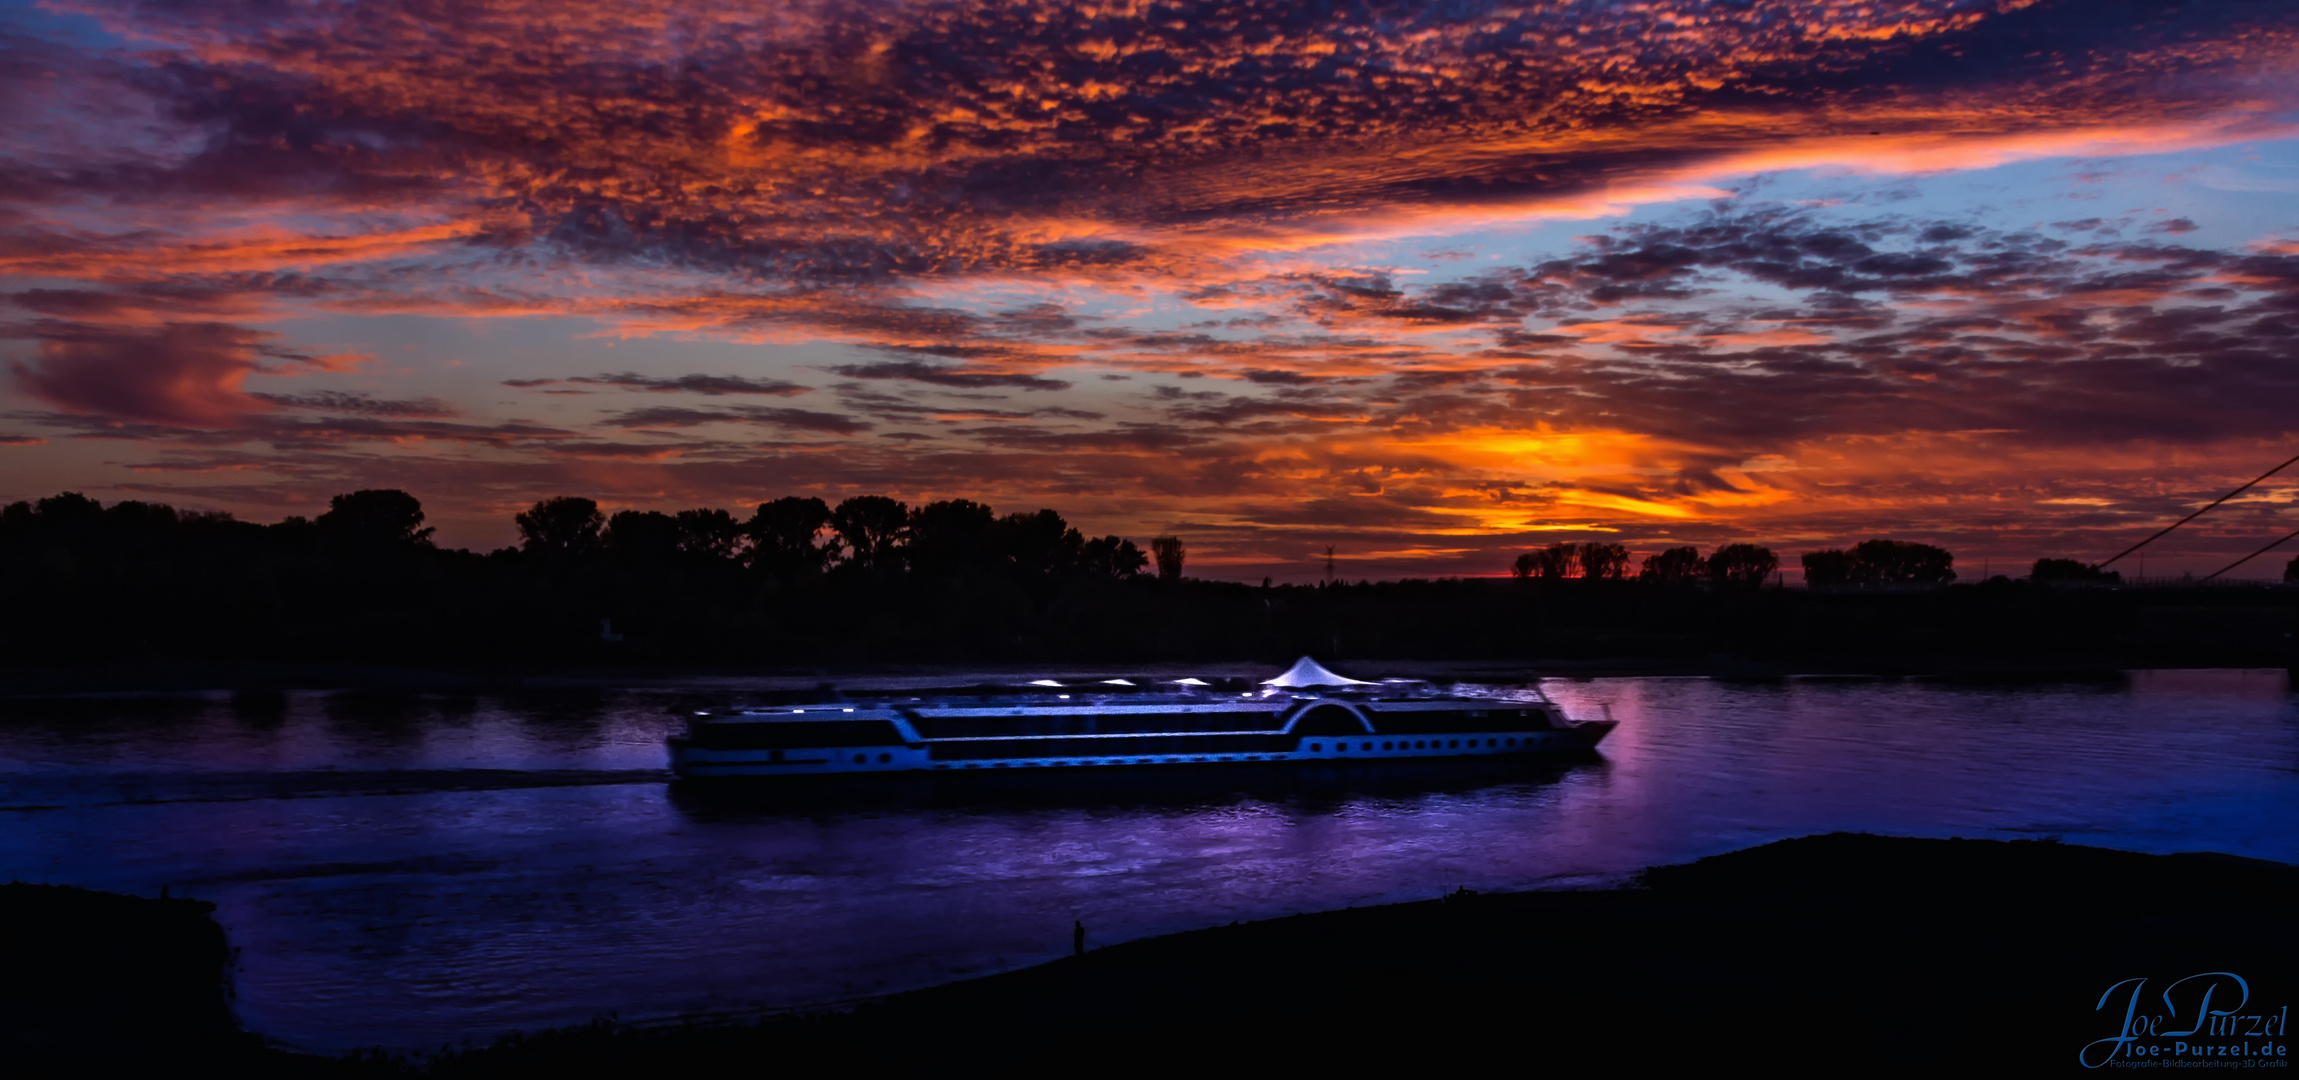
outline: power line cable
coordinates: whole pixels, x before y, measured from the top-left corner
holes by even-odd
[[[2209,504],[2195,511],[2112,557],[2096,565],[2098,569],[2103,569],[2210,510],[2229,500],[2295,463],[2299,463],[2299,454],[2289,459]]]
[[[2208,581],[2232,570],[2254,558],[2269,551],[2294,538],[2299,538],[2299,529],[2280,538],[2200,580]]]

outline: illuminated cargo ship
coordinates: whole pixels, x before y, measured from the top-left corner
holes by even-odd
[[[670,740],[672,767],[681,778],[742,777],[1131,766],[1501,757],[1590,751],[1616,725],[1613,720],[1573,722],[1536,690],[1530,700],[1459,695],[1416,681],[1365,682],[1338,676],[1305,657],[1285,673],[1244,692],[1222,691],[1193,678],[1150,687],[1117,678],[1072,687],[1041,679],[1025,690],[967,697],[824,703],[695,714],[684,736]]]

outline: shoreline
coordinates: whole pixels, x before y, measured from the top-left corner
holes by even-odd
[[[1282,668],[1290,659],[1133,664],[937,664],[819,666],[447,667],[396,665],[143,661],[53,668],[0,668],[0,700],[81,699],[86,700],[309,692],[440,694],[615,690],[804,692],[831,682],[861,688],[925,687],[990,678],[1099,678],[1113,675],[1262,677]],[[2012,662],[1917,656],[1854,661],[1838,657],[1790,660],[1734,658],[1668,659],[1621,658],[1440,661],[1405,659],[1318,659],[1359,678],[1397,677],[1466,682],[1514,683],[1545,679],[1692,677],[1760,681],[1812,678],[1889,680],[1911,678],[2003,682],[2109,681],[2139,670],[2276,670],[2276,666],[2179,663],[2129,663],[2099,658]]]
[[[43,886],[0,887],[7,925],[21,927],[26,889],[75,894],[80,914],[46,919],[55,941],[164,922],[174,942],[173,1000],[146,1002],[147,1013],[85,1007],[99,987],[83,967],[71,993],[42,996],[41,1060],[63,1072],[96,1063],[155,1062],[168,1046],[194,1049],[251,1076],[610,1075],[775,1060],[791,1067],[1013,1073],[1069,1071],[1123,1048],[1125,1060],[1173,1067],[1470,1066],[1499,1044],[1542,1063],[1595,1068],[1637,1063],[1706,1064],[1738,1056],[1777,1068],[1898,1073],[1982,1063],[2064,1069],[2117,1023],[2093,1004],[2117,981],[2146,976],[2154,987],[2203,972],[2238,972],[2258,1013],[2299,1002],[2299,939],[2286,925],[2299,904],[2299,867],[2217,854],[2151,855],[2038,841],[1934,840],[1837,833],[1778,842],[1643,872],[1624,888],[1477,895],[1285,917],[1126,942],[1029,968],[889,996],[849,1008],[779,1015],[750,1023],[592,1023],[419,1058],[377,1053],[325,1059],[258,1047],[256,1037],[218,1024],[224,943],[186,919],[198,902],[145,900]],[[23,981],[1,1046],[23,1051],[30,980]],[[184,994],[186,965],[205,967],[214,994]],[[2288,1039],[2264,1035],[2248,1044],[2285,1047],[2270,1056],[2288,1062]],[[60,1053],[74,1031],[82,1050]]]

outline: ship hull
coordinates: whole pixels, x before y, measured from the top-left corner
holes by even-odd
[[[932,772],[1305,763],[1325,764],[1548,756],[1591,752],[1614,725],[1601,720],[1558,729],[1397,735],[1299,736],[1259,733],[1157,737],[1170,744],[1161,751],[1142,738],[1102,737],[1110,746],[1095,749],[1087,739],[1012,740],[1003,746],[982,743],[883,744],[798,748],[712,748],[677,739],[671,745],[672,767],[682,778],[781,777],[808,775],[874,775]],[[1176,739],[1189,739],[1191,746],[1171,746]]]

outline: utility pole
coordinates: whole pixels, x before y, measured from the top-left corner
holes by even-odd
[[[1335,566],[1334,556],[1336,546],[1328,544],[1325,548],[1325,580],[1329,585],[1333,578]]]

